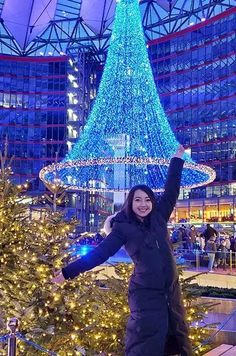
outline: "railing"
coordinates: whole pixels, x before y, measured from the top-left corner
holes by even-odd
[[[198,271],[208,270],[209,255],[210,251],[202,250],[198,248],[182,248],[182,244],[177,246],[177,244],[173,244],[173,248],[175,257],[178,264],[182,264],[191,269],[195,269]],[[215,254],[213,270],[214,269],[219,271],[225,269],[229,275],[230,274],[236,273],[236,252],[230,251],[226,252],[226,259],[225,264],[221,263],[219,256],[221,252],[217,251]],[[75,243],[72,248],[73,252],[73,256],[79,255],[81,256],[86,254],[92,250],[96,247],[96,243],[92,245],[93,244],[87,244],[85,243],[81,245]],[[109,259],[109,263],[116,263],[120,262],[127,263],[131,263],[132,261],[130,257],[126,253],[125,249],[121,249]]]
[[[47,354],[53,356],[57,356],[57,353],[51,351],[46,349],[43,347],[28,339],[24,336],[18,332],[18,330],[19,322],[17,318],[12,318],[8,320],[7,327],[9,331],[9,333],[8,334],[0,336],[0,342],[4,344],[8,343],[7,344],[8,348],[7,350],[8,352],[7,356],[16,356],[17,346],[17,339],[19,339],[23,341],[34,348]]]
[[[19,339],[25,342],[34,348],[47,354],[53,356],[57,356],[57,353],[52,351],[48,350],[32,341],[26,338],[21,334],[16,330],[18,330],[19,322],[17,318],[12,318],[8,321],[7,328],[8,326],[9,333],[0,337],[0,343],[4,343],[2,344],[8,343],[8,352],[7,356],[16,356],[17,348],[17,339]],[[194,352],[198,351],[202,346],[212,343],[217,334],[219,333],[224,326],[224,325],[228,323],[230,319],[234,318],[236,313],[235,309],[231,314],[226,317],[226,319],[219,329],[214,332],[211,336],[204,340],[203,340],[201,344],[194,348]]]
[[[213,252],[213,257],[209,255],[212,254],[212,251],[204,251],[197,249],[187,249],[177,248],[173,250],[176,258],[177,263],[186,265],[187,268],[194,268],[198,271],[204,270],[204,267],[207,271],[208,267],[210,258],[213,258],[213,270],[218,271],[226,271],[232,274],[236,268],[236,252],[231,251],[225,252],[219,251]]]
[[[202,346],[213,344],[214,340],[216,337],[224,327],[226,324],[230,322],[230,320],[235,318],[236,314],[236,310],[230,313],[232,314],[227,315],[224,320],[221,324],[221,325],[214,333],[204,340],[203,340],[201,344],[200,344],[192,350],[195,352],[199,350]],[[221,353],[212,353],[211,355],[214,356],[212,355],[218,356],[216,355],[221,355]],[[233,355],[233,353],[230,353],[230,355]],[[208,355],[208,353],[204,355]],[[214,350],[211,351],[214,352]],[[210,351],[209,354],[210,355]],[[223,356],[223,353],[222,354]]]

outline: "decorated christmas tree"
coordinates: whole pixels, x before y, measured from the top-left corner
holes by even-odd
[[[201,293],[197,284],[196,283],[196,279],[199,274],[187,278],[183,278],[183,270],[181,266],[179,266],[180,279],[186,312],[187,321],[190,327],[190,337],[195,356],[196,355],[204,355],[211,347],[210,337],[216,325],[207,323],[206,318],[208,312],[213,310],[214,306],[218,303],[213,303],[206,300],[201,299]]]
[[[71,305],[78,296],[74,296],[66,307],[57,291],[53,290],[50,279],[53,275],[54,269],[61,266],[63,257],[67,259],[68,234],[75,229],[76,221],[65,221],[62,214],[56,211],[55,205],[51,203],[52,208],[45,207],[33,212],[29,199],[24,193],[27,189],[27,184],[21,185],[15,185],[11,183],[11,170],[10,165],[6,165],[6,156],[1,154],[0,187],[0,316],[1,330],[5,329],[7,318],[16,317],[20,320],[20,329],[23,334],[31,338],[43,340],[43,344],[47,346],[47,339],[51,338],[53,342],[58,343],[58,337],[63,346],[64,340],[58,332],[63,326],[63,320],[70,321]],[[55,202],[56,186],[52,186],[50,197]],[[27,355],[27,344],[21,343],[22,355]],[[70,332],[65,337],[73,342],[70,335],[71,329],[66,326]],[[83,283],[85,289],[89,282]],[[66,297],[70,294],[70,285]],[[53,339],[56,334],[57,342]],[[33,354],[31,349],[29,355]],[[76,289],[73,288],[73,295]]]
[[[25,196],[26,185],[16,186],[10,182],[11,172],[10,166],[6,167],[6,158],[1,156],[0,185],[0,308],[0,320],[2,333],[4,333],[7,318],[16,317],[20,319],[20,332],[27,339],[62,356],[77,355],[95,355],[101,353],[119,355],[124,353],[124,341],[125,327],[129,313],[127,298],[128,281],[133,268],[132,264],[119,264],[115,266],[115,276],[106,276],[102,270],[96,272],[92,271],[82,275],[74,281],[69,281],[60,287],[51,284],[49,279],[53,276],[54,268],[59,268],[71,258],[76,258],[74,248],[74,239],[71,243],[67,236],[75,227],[76,221],[65,222],[61,213],[57,212],[57,202],[61,203],[64,193],[56,184],[49,186],[50,192],[43,197],[49,203],[39,208],[37,212],[41,216],[40,220],[32,216],[32,208]],[[191,327],[191,338],[194,347],[198,346],[209,335],[205,327],[195,324],[202,321],[210,305],[196,304],[194,295],[190,290],[190,281],[182,281],[188,318]],[[18,349],[19,355],[29,356],[43,354],[40,350],[35,349],[30,343],[25,340],[19,342]],[[195,353],[201,355],[206,350],[206,346],[199,348]],[[1,355],[7,355],[6,345],[2,344]]]
[[[55,270],[58,269],[70,259],[76,258],[75,253],[75,240],[69,238],[69,234],[74,231],[77,221],[65,221],[63,214],[58,211],[58,206],[65,197],[63,189],[55,183],[47,186],[48,192],[31,203],[26,195],[27,185],[14,185],[11,181],[11,167],[6,164],[7,158],[0,153],[1,168],[0,173],[0,319],[1,335],[7,334],[7,318],[16,317],[20,320],[19,330],[24,339],[19,339],[17,347],[19,355],[29,356],[42,354],[42,350],[34,347],[33,342],[49,351],[57,352],[61,355],[78,355],[83,354],[86,348],[86,355],[94,355],[103,350],[122,350],[125,329],[126,317],[128,312],[126,299],[127,279],[118,281],[114,277],[108,280],[104,289],[104,283],[98,283],[97,274],[93,271],[85,274],[61,287],[57,287],[50,282]],[[7,345],[0,342],[0,355],[7,355]],[[108,288],[109,284],[114,285],[113,289]]]

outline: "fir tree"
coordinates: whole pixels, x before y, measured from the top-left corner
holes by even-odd
[[[65,221],[62,214],[56,211],[54,201],[51,209],[47,206],[37,211],[36,218],[28,198],[23,194],[28,185],[13,185],[10,179],[11,175],[10,163],[8,166],[6,155],[1,155],[0,186],[0,315],[2,330],[6,324],[7,318],[16,317],[20,320],[20,327],[21,333],[30,338],[38,339],[47,345],[47,337],[58,338],[63,342],[61,336],[52,336],[63,327],[63,320],[70,321],[71,309],[70,304],[63,309],[63,303],[59,294],[50,283],[55,267],[61,267],[63,258],[67,258],[68,234],[75,229],[76,221]],[[57,186],[52,186],[51,194],[55,200]],[[22,343],[20,347],[22,352],[25,356],[27,348]],[[65,295],[64,301],[66,305],[67,294]],[[31,349],[28,354],[33,354]]]
[[[180,279],[186,312],[186,316],[190,329],[190,337],[195,356],[196,355],[204,355],[207,351],[211,349],[211,344],[206,340],[209,340],[213,329],[217,326],[214,324],[210,324],[205,321],[205,319],[209,311],[213,310],[214,306],[218,303],[213,303],[206,300],[201,299],[201,291],[198,286],[195,282],[196,279],[201,273],[191,277],[183,278],[183,270],[180,266],[179,269]]]
[[[73,240],[68,239],[69,233],[73,231],[77,221],[65,221],[63,214],[57,211],[57,206],[66,196],[57,183],[48,186],[49,192],[45,197],[47,203],[32,214],[32,206],[25,194],[28,185],[17,186],[11,183],[11,169],[6,164],[6,157],[1,155],[0,186],[0,321],[2,333],[6,332],[5,326],[8,317],[17,317],[20,321],[20,332],[27,338],[34,341],[45,348],[57,352],[59,356],[82,355],[86,349],[86,355],[93,356],[102,352],[106,354],[120,355],[124,353],[124,341],[125,327],[129,313],[127,298],[128,282],[134,266],[127,264],[119,264],[115,266],[115,276],[106,276],[102,271],[103,267],[99,268],[100,272],[89,271],[72,281],[68,281],[62,286],[57,286],[50,284],[55,268],[60,268],[70,260],[74,258]],[[210,305],[196,303],[197,294],[193,292],[191,286],[192,280],[181,280],[184,294],[188,320],[191,326],[191,336],[193,347],[198,346],[209,334],[205,327],[201,324],[205,314],[209,309]],[[18,345],[19,355],[29,356],[43,354],[22,341]],[[208,348],[202,347],[195,353],[201,355]],[[1,355],[6,355],[6,345],[2,345]]]

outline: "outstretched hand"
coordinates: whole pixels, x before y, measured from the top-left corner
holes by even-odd
[[[65,281],[65,279],[61,271],[58,272],[54,274],[56,275],[51,279],[52,284],[53,283],[60,284],[63,284]]]
[[[180,144],[177,148],[176,152],[174,153],[172,157],[183,158],[183,156],[185,152],[185,151],[184,147]]]

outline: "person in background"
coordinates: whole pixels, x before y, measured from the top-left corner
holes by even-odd
[[[194,249],[196,247],[197,237],[198,233],[197,235],[197,231],[194,225],[191,225],[189,231],[190,245],[191,249]]]
[[[230,249],[232,252],[236,252],[236,241],[233,235],[232,237],[231,235],[230,240]]]
[[[222,238],[220,241],[220,244],[218,248],[217,247],[216,259],[217,267],[220,268],[222,267],[224,271],[225,269],[226,271],[226,263],[227,253],[228,251],[226,247],[226,243],[225,239]]]
[[[211,236],[207,242],[205,246],[205,249],[208,255],[209,259],[208,268],[209,272],[213,272],[213,268],[215,260],[215,255],[217,250],[215,241],[216,239],[216,237],[215,236]]]
[[[203,233],[201,233],[197,236],[196,240],[197,239],[199,246],[200,244],[200,249],[202,252],[205,251],[205,239],[203,235]]]
[[[172,233],[171,237],[171,241],[175,244],[175,243],[179,243],[182,242],[182,233],[181,228],[175,228]]]
[[[212,225],[208,224],[206,226],[205,232],[204,230],[203,235],[205,239],[205,245],[209,239],[213,236],[217,237],[218,236],[218,232],[212,227],[210,226]]]
[[[183,249],[187,250],[190,249],[190,236],[189,236],[187,228],[186,228],[183,224],[180,228],[182,236],[182,241]]]
[[[184,151],[183,147],[179,146],[169,165],[167,180],[165,184],[165,190],[161,197],[157,200],[152,190],[147,185],[137,185],[132,188],[120,212],[110,220],[111,231],[105,240],[91,252],[66,266],[52,279],[52,283],[63,283],[68,279],[72,279],[80,274],[93,268],[104,262],[124,245],[128,254],[134,262],[134,271],[130,279],[128,294],[128,299],[130,310],[130,316],[128,320],[126,331],[125,356],[159,356],[180,354],[182,356],[193,356],[191,345],[188,336],[188,328],[185,318],[185,311],[182,299],[179,279],[168,236],[167,224],[179,194],[182,169],[184,162],[182,158]]]
[[[225,240],[225,244],[227,251],[230,251],[231,245],[230,236],[228,235],[226,235],[224,239]]]

